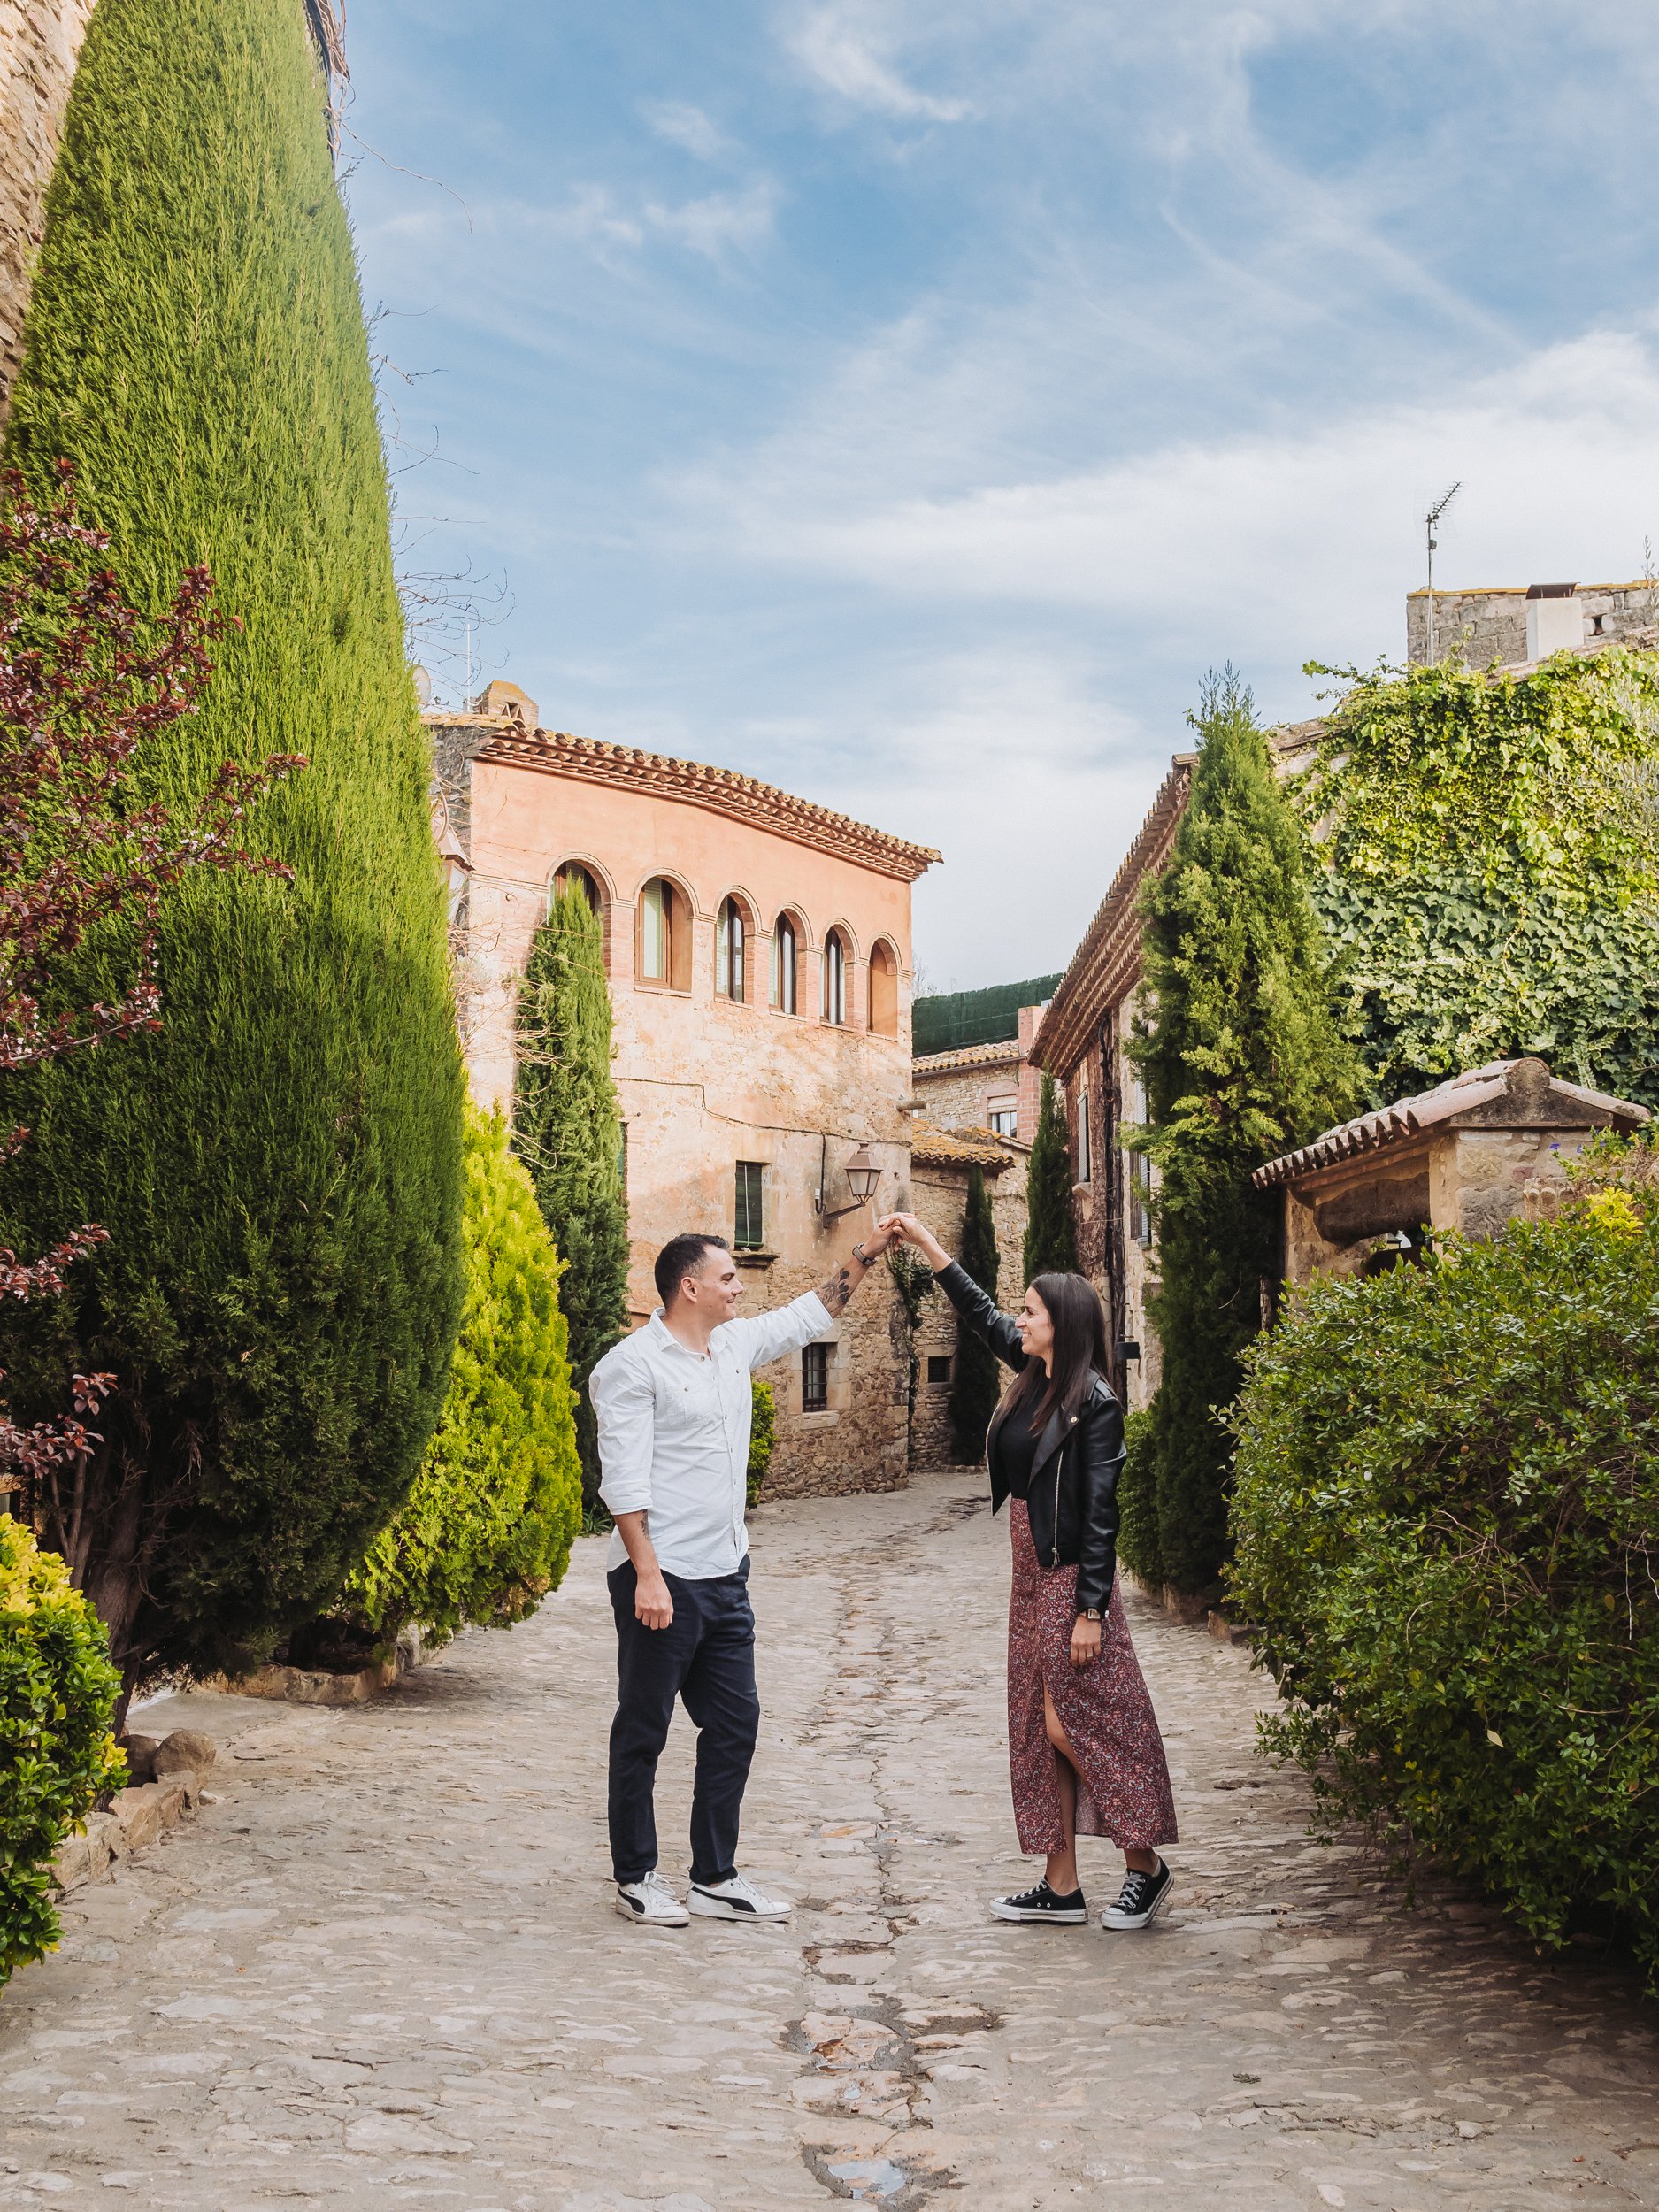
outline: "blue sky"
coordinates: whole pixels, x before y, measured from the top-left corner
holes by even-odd
[[[473,634],[475,679],[511,675],[553,726],[741,768],[945,852],[917,889],[917,955],[927,988],[964,987],[1064,965],[1160,780],[1206,668],[1231,658],[1274,719],[1314,710],[1304,663],[1401,654],[1405,591],[1422,581],[1421,513],[1457,477],[1436,574],[1448,584],[1633,578],[1659,528],[1659,11],[1572,9],[1559,0],[603,0],[550,7],[506,0],[350,0],[349,196],[392,406],[407,566],[506,580],[501,618]],[[441,696],[461,692],[454,627],[428,641]]]

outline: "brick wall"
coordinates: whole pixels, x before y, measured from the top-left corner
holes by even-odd
[[[58,151],[65,108],[93,0],[0,0],[0,423],[4,422],[6,404],[21,358],[23,325],[35,255],[41,240],[45,195]]]

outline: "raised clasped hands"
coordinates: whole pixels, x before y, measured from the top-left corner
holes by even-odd
[[[939,1269],[949,1264],[949,1256],[925,1225],[913,1214],[895,1213],[883,1217],[878,1224],[878,1233],[886,1233],[889,1242],[902,1242],[918,1250],[932,1267]]]

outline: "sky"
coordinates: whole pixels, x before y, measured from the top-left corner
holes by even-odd
[[[1232,661],[1271,721],[1312,714],[1330,681],[1302,670],[1402,657],[1405,593],[1423,582],[1425,511],[1455,480],[1435,571],[1447,587],[1638,578],[1659,531],[1659,10],[1486,0],[350,0],[344,164],[391,439],[402,565],[433,607],[419,648],[445,702],[503,674],[535,697],[543,726],[736,768],[943,852],[914,894],[920,988],[965,988],[1064,967],[1160,783],[1207,670]]]

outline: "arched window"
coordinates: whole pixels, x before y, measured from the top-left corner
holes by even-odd
[[[872,1033],[895,1039],[898,1033],[898,963],[892,948],[884,941],[878,941],[872,949],[869,965],[869,1025]]]
[[[552,879],[555,896],[576,888],[580,890],[593,912],[603,917],[605,902],[598,883],[591,871],[579,862],[567,862],[559,867]]]
[[[664,878],[649,880],[640,895],[638,909],[637,978],[642,984],[679,990],[690,988],[690,909],[685,894]]]
[[[823,1018],[833,1025],[845,1025],[847,1018],[847,977],[848,957],[846,941],[840,931],[832,929],[826,936],[823,957]]]
[[[771,1003],[775,1011],[793,1015],[798,1011],[799,937],[795,922],[787,912],[777,917],[772,940]]]
[[[748,950],[744,910],[736,900],[728,897],[721,902],[717,919],[716,947],[716,995],[740,1003],[747,1000]]]

